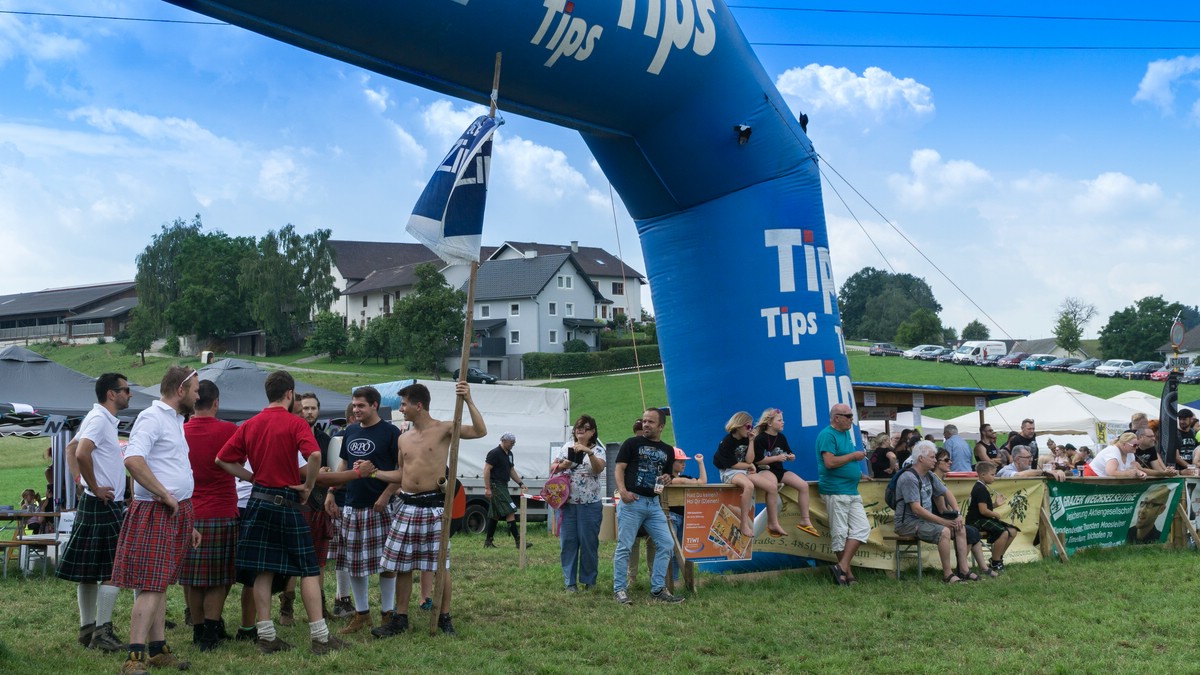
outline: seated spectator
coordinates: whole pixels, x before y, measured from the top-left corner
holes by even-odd
[[[956,472],[972,472],[972,451],[965,440],[960,436],[956,425],[948,424],[944,428],[944,439],[943,447],[949,454],[951,460],[950,470]]]
[[[912,444],[909,439],[914,435],[914,430],[910,429],[905,429],[900,432],[899,438],[894,441],[893,450],[896,457],[898,466],[902,467],[906,465],[906,461],[911,456]]]
[[[36,512],[40,510],[41,499],[33,488],[29,488],[22,491],[19,510],[29,512]],[[40,517],[33,517],[28,520],[26,524],[30,532],[34,534],[40,534],[42,530],[42,525]]]
[[[933,471],[936,476],[944,483],[951,468],[953,460],[949,452],[943,448],[936,451],[935,456],[935,465]]]
[[[998,471],[997,478],[1028,478],[1049,477],[1061,482],[1066,478],[1064,471],[1056,469],[1048,472],[1032,467],[1033,457],[1029,447],[1018,445],[1013,448],[1012,463],[1005,466]]]
[[[1121,434],[1114,444],[1106,448],[1097,454],[1095,458],[1085,465],[1084,475],[1092,477],[1118,477],[1145,478],[1147,474],[1138,467],[1134,453],[1138,446],[1138,442],[1136,434],[1132,432],[1126,432]]]
[[[960,565],[968,559],[968,545],[965,524],[960,516],[950,519],[938,516],[933,510],[933,497],[947,494],[946,486],[932,473],[936,463],[936,448],[932,442],[920,441],[915,447],[912,455],[914,471],[904,473],[899,477],[896,487],[898,498],[895,520],[895,532],[902,536],[915,536],[923,541],[937,545],[943,572],[943,580],[947,583],[957,583],[963,580],[977,581],[979,576],[968,570],[955,569],[951,562],[951,552],[955,551]]]
[[[1048,439],[1047,446],[1051,454],[1049,461],[1053,463],[1055,469],[1065,471],[1069,471],[1072,465],[1071,461],[1072,459],[1067,448],[1074,449],[1074,447],[1069,445],[1059,445]]]
[[[1135,412],[1131,417],[1130,425],[1128,431],[1137,432],[1148,427],[1149,421],[1147,414],[1142,412]]]
[[[1003,504],[1005,500],[1003,493],[996,493],[994,501],[988,486],[992,484],[996,478],[996,465],[990,461],[979,463],[976,467],[978,478],[970,497],[967,519],[968,524],[977,528],[987,539],[991,546],[990,568],[998,572],[1004,570],[1003,557],[1005,552],[1012,543],[1019,530],[1016,526],[1001,520],[994,508]]]
[[[1197,443],[1198,420],[1193,411],[1187,408],[1181,408],[1178,413],[1178,423],[1180,442],[1176,461],[1179,468],[1193,471],[1193,476],[1196,469],[1195,464],[1195,450]]]
[[[890,435],[885,432],[877,435],[871,440],[870,446],[872,450],[870,458],[870,464],[873,477],[888,480],[898,469],[898,463],[896,454],[893,450],[893,441]]]
[[[997,447],[995,443],[997,436],[991,424],[985,424],[980,427],[980,440],[975,444],[974,451],[976,461],[988,461],[999,462],[1001,450]]]
[[[753,522],[754,518],[755,490],[760,488],[765,494],[765,503],[767,518],[767,530],[773,537],[782,538],[787,534],[778,521],[778,481],[770,471],[759,472],[755,464],[754,441],[757,431],[749,414],[743,411],[734,414],[725,425],[726,435],[719,444],[714,457],[714,464],[720,470],[722,482],[742,488],[741,511],[741,531],[743,536],[750,537],[754,536]]]
[[[1169,502],[1170,488],[1165,485],[1157,485],[1148,489],[1138,504],[1135,523],[1128,530],[1126,543],[1133,544],[1145,544],[1160,543],[1162,532],[1156,526],[1156,521],[1163,512]]]
[[[982,538],[979,530],[968,523],[965,527],[967,544],[982,573],[995,578],[998,574],[989,567],[982,548]],[[953,520],[961,515],[957,505],[954,501],[952,493],[948,492],[933,499],[936,514],[942,518]],[[933,472],[944,484],[952,467],[952,459],[949,452],[944,449],[939,449],[936,454],[937,463]],[[970,561],[959,559],[957,570],[970,569]]]
[[[1148,477],[1173,477],[1178,475],[1178,470],[1174,467],[1167,467],[1160,457],[1157,450],[1157,436],[1152,427],[1149,426],[1136,432],[1137,438],[1137,446],[1134,452],[1134,456],[1138,464]]]
[[[1072,465],[1080,469],[1092,459],[1092,452],[1089,446],[1080,446],[1073,454]]]

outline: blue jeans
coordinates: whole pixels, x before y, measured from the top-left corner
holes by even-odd
[[[657,547],[651,577],[651,592],[661,591],[665,586],[665,578],[668,564],[673,552],[673,543],[666,516],[663,512],[658,497],[635,495],[636,499],[631,504],[618,500],[616,510],[618,525],[618,542],[614,557],[614,592],[627,590],[628,558],[639,528],[644,526]]]
[[[596,585],[598,570],[598,553],[599,547],[598,536],[601,525],[603,509],[601,502],[580,504],[565,503],[561,510],[562,519],[559,533],[561,549],[560,556],[565,586],[574,586],[578,583],[590,586]]]
[[[669,523],[676,533],[676,541],[683,542],[683,516],[680,514],[668,512]],[[680,575],[678,564],[673,549],[669,567],[674,581],[679,581]]]

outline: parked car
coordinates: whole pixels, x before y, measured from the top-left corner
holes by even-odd
[[[1200,384],[1200,365],[1192,365],[1184,371],[1181,377],[1180,382],[1184,384]]]
[[[1100,359],[1090,358],[1067,368],[1067,372],[1074,374],[1094,373],[1097,367],[1103,363]]]
[[[467,374],[467,382],[472,383],[494,384],[498,381],[497,377],[473,367],[469,367]],[[457,368],[453,374],[455,380],[459,379],[459,371]]]
[[[1050,354],[1033,354],[1019,363],[1019,367],[1024,370],[1037,370],[1043,365],[1055,360],[1057,357]]]
[[[1172,369],[1164,365],[1150,374],[1149,379],[1153,381],[1163,381],[1167,379]]]
[[[948,348],[940,347],[936,349],[923,352],[917,356],[918,359],[928,361],[936,361],[940,357],[948,354],[952,355],[954,350]]]
[[[1149,379],[1152,373],[1163,366],[1162,362],[1156,361],[1142,361],[1122,369],[1119,375],[1130,380],[1144,380]]]
[[[901,355],[903,352],[899,349],[889,342],[876,342],[871,345],[868,351],[869,355],[874,356],[886,356]]]
[[[949,349],[949,352],[943,351],[938,357],[937,355],[936,361],[940,363],[955,363],[955,357],[957,354],[956,350],[952,349]]]
[[[1068,368],[1081,362],[1083,360],[1073,357],[1062,357],[1049,362],[1041,366],[1040,370],[1051,372],[1058,372],[1067,370]]]
[[[1031,354],[1024,352],[1013,352],[998,359],[995,365],[1001,368],[1015,368],[1019,366],[1020,362],[1029,357]]]
[[[997,366],[1000,360],[1006,356],[998,353],[996,354],[989,354],[985,360],[978,365],[985,367],[993,367]]]
[[[903,352],[903,357],[910,359],[917,359],[920,355],[935,351],[939,351],[943,348],[940,345],[922,344]]]
[[[1117,377],[1123,368],[1134,365],[1132,361],[1121,359],[1109,359],[1095,369],[1094,374],[1098,377]]]
[[[975,363],[993,354],[1003,355],[1007,348],[1004,342],[996,341],[980,340],[982,341],[965,341],[955,350],[954,361],[962,363]]]

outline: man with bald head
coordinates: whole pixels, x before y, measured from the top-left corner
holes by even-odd
[[[848,405],[839,403],[830,408],[830,425],[819,433],[816,440],[816,450],[818,458],[819,491],[826,504],[833,550],[839,560],[830,568],[834,581],[839,585],[849,585],[855,581],[850,563],[858,547],[868,539],[870,529],[858,487],[862,474],[858,463],[866,458],[866,452],[856,449],[855,437],[851,432],[854,420],[852,410]]]

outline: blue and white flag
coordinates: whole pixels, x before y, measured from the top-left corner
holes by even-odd
[[[492,117],[480,116],[464,132],[438,167],[418,200],[406,229],[421,243],[429,248],[449,264],[462,264],[479,261],[493,133],[502,122]]]

